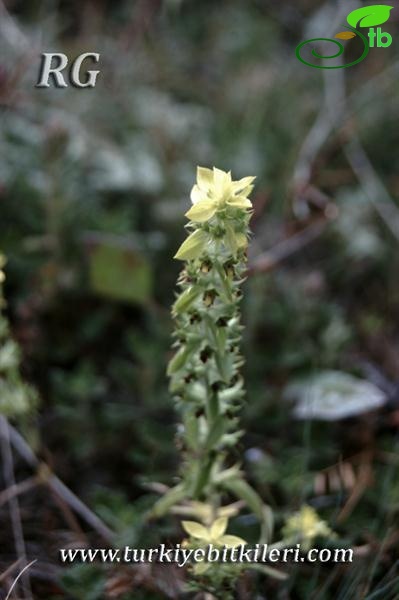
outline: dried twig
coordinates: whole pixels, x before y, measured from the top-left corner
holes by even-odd
[[[352,122],[349,140],[344,142],[343,151],[364,193],[395,238],[399,241],[399,212],[384,184],[372,164],[363,147],[358,134]],[[324,72],[324,91],[325,105],[330,119],[342,128],[342,124],[348,117],[349,111],[346,93],[345,76],[342,69],[338,69],[333,72]]]
[[[39,480],[37,476],[32,477],[28,478],[21,482],[17,484],[7,488],[7,489],[0,493],[0,508],[4,504],[10,501],[11,497],[18,496],[30,490],[38,484]]]
[[[32,599],[32,592],[30,584],[30,579],[26,569],[27,561],[26,550],[18,498],[16,495],[11,495],[8,500],[16,553],[21,563],[23,570],[20,577],[24,594],[27,599]],[[16,486],[13,458],[10,440],[9,427],[6,417],[0,416],[0,426],[1,450],[3,461],[3,467],[4,479],[7,487],[11,488]]]
[[[8,578],[14,570],[21,566],[21,561],[19,558],[9,566],[4,572],[0,574],[0,583]]]
[[[71,530],[75,531],[79,538],[87,541],[87,538],[78,521],[78,520],[68,504],[64,500],[60,495],[50,488],[52,494],[55,502],[59,507],[64,517],[66,522],[69,526]]]
[[[327,211],[327,218],[317,220],[301,231],[282,241],[269,250],[259,255],[249,263],[248,273],[249,276],[269,271],[284,260],[290,257],[318,238],[324,232],[328,225],[336,216],[336,210]]]
[[[362,188],[365,195],[371,203],[376,211],[384,222],[395,238],[399,241],[399,211],[393,202],[388,191],[374,168],[363,147],[357,134],[353,133],[349,142],[344,146],[344,150],[346,157]]]
[[[8,430],[11,443],[23,459],[33,468],[37,470],[42,481],[50,487],[52,491],[62,498],[71,508],[106,540],[111,543],[113,542],[115,535],[113,531],[88,507],[54,474],[46,464],[41,463],[25,440],[14,427],[7,423]]]
[[[371,484],[373,480],[373,471],[370,458],[366,457],[364,462],[360,463],[356,484],[342,509],[337,517],[337,522],[341,523],[347,519],[353,511],[356,506],[367,489]]]

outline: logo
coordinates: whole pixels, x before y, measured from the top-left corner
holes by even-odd
[[[63,72],[68,67],[68,57],[63,53],[43,53],[39,71],[39,79],[35,87],[40,88],[46,88],[50,87],[50,78],[51,76],[55,87],[60,88],[65,88],[69,86],[65,80]],[[93,52],[85,52],[77,57],[72,64],[69,71],[69,81],[72,86],[79,88],[95,88],[97,77],[100,71],[96,70],[87,70],[85,81],[80,80],[80,71],[83,63],[87,58],[94,62],[98,63],[100,58],[100,54]],[[53,66],[54,58],[58,64]]]
[[[321,69],[330,69],[347,68],[355,65],[365,59],[368,54],[370,49],[375,47],[382,48],[389,47],[392,43],[392,36],[388,33],[384,32],[380,26],[389,20],[390,14],[393,6],[381,5],[373,5],[360,8],[353,11],[348,15],[347,20],[349,26],[345,26],[347,31],[338,32],[334,37],[338,39],[320,38],[316,38],[304,41],[297,46],[296,51],[297,58],[304,64],[311,67]],[[303,57],[303,48],[309,44],[312,45],[318,42],[327,42],[334,44],[338,49],[337,53],[330,55],[322,55],[312,46],[311,55],[316,59],[325,61],[339,57],[344,53],[345,47],[339,40],[350,40],[358,36],[363,43],[364,48],[360,57],[348,63],[333,66],[324,64],[314,64]],[[368,33],[363,33],[357,28],[369,28]]]

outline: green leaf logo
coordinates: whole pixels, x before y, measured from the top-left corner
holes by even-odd
[[[380,25],[389,20],[391,10],[394,6],[380,5],[373,5],[360,8],[353,11],[348,15],[347,20],[350,26],[356,28],[357,26],[364,27],[372,27]]]

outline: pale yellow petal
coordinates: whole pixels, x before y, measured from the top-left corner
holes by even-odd
[[[200,189],[207,192],[213,183],[213,171],[208,168],[197,166],[197,184]]]
[[[211,518],[213,511],[212,505],[202,502],[196,501],[192,501],[190,504],[192,508],[194,515],[201,521],[207,523]]]
[[[208,198],[207,193],[201,189],[200,189],[198,185],[195,184],[192,189],[190,194],[190,198],[193,204],[195,204],[201,201],[207,200]]]
[[[192,260],[200,256],[204,249],[208,241],[208,235],[203,230],[199,229],[191,234],[183,243],[173,258],[180,260]]]
[[[228,519],[225,517],[220,517],[214,521],[210,529],[210,535],[213,540],[216,540],[225,533],[228,523]]]
[[[248,186],[238,192],[235,193],[236,196],[248,197],[252,192],[254,188],[254,186],[252,185],[248,185]]]
[[[247,543],[246,541],[241,538],[237,536],[231,535],[225,535],[221,537],[220,537],[218,541],[219,544],[225,546],[229,548],[234,548],[242,545],[246,545]]]
[[[228,517],[235,516],[238,514],[239,510],[236,504],[235,503],[219,508],[217,512],[218,512],[219,516],[223,516]]]
[[[208,541],[209,539],[209,533],[207,529],[202,525],[196,522],[192,521],[182,521],[182,527],[192,538]]]
[[[248,198],[241,196],[233,196],[227,200],[227,204],[230,206],[237,208],[252,208],[252,203]]]
[[[231,186],[232,182],[231,177],[231,172],[228,173],[215,167],[213,168],[214,184],[214,188],[217,195],[220,196],[227,192]]]
[[[252,182],[257,178],[253,176],[249,176],[233,182],[233,188],[235,192],[235,193],[239,194],[243,192],[243,190],[250,186],[253,188],[253,186],[251,186]]]
[[[201,200],[193,205],[185,215],[189,219],[193,221],[198,223],[205,222],[212,218],[216,212],[217,208],[216,202],[213,200]]]

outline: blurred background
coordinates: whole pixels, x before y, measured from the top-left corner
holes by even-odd
[[[57,560],[59,547],[104,546],[104,530],[91,526],[60,491],[48,484],[53,471],[116,536],[117,544],[140,547],[180,541],[183,534],[173,517],[145,527],[142,516],[158,496],[156,491],[175,482],[180,462],[174,440],[177,419],[167,387],[165,367],[170,356],[171,308],[179,266],[172,258],[185,235],[183,227],[197,164],[231,170],[235,179],[256,174],[252,242],[243,304],[245,371],[248,401],[241,417],[246,433],[237,452],[252,483],[275,511],[277,540],[285,518],[306,503],[314,507],[338,534],[337,544],[355,548],[353,565],[288,565],[286,582],[250,577],[240,584],[239,599],[399,599],[399,461],[398,452],[399,404],[399,198],[398,111],[399,102],[398,11],[383,28],[394,36],[391,48],[373,49],[365,60],[353,68],[323,71],[302,65],[295,56],[296,44],[311,37],[329,37],[342,30],[348,12],[362,3],[307,0],[220,0],[96,0],[78,1],[11,0],[0,3],[0,101],[1,105],[0,250],[7,257],[5,295],[12,336],[19,343],[22,378],[37,389],[37,399],[16,415],[4,395],[0,410],[21,433],[39,462],[29,464],[14,431],[14,469],[27,558],[39,560],[29,571],[33,598],[91,600],[106,598],[139,599],[178,598],[181,573],[159,568],[82,565],[67,569]],[[36,89],[41,52],[64,52],[72,60],[83,52],[100,52],[99,75],[95,89]],[[0,583],[4,598],[13,575],[6,572],[16,559],[9,503],[9,483],[3,469],[0,496]],[[234,532],[256,541],[256,520],[249,514],[237,519]],[[356,39],[348,44],[347,56],[360,56]]]

